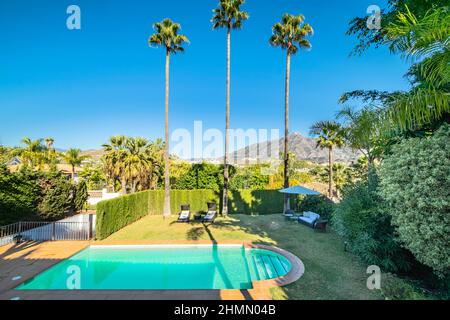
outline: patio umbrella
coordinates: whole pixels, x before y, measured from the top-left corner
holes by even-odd
[[[294,186],[288,188],[279,190],[280,193],[288,194],[301,195],[320,195],[320,193],[316,191],[309,189],[305,187],[299,186]],[[283,213],[285,214],[289,214],[290,213],[290,209]]]
[[[305,187],[299,186],[294,186],[288,188],[279,190],[280,193],[290,194],[305,195],[320,195],[320,193],[316,191],[309,189]]]

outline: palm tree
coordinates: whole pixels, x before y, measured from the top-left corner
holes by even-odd
[[[81,155],[81,149],[72,148],[68,150],[67,150],[63,156],[63,160],[67,163],[71,165],[71,174],[73,182],[75,178],[75,168],[76,166],[80,166],[82,162],[83,161],[90,157],[83,155]]]
[[[181,28],[180,24],[174,22],[167,18],[160,23],[155,23],[153,27],[156,32],[148,38],[150,47],[157,47],[161,46],[165,48],[166,52],[165,67],[165,144],[165,167],[164,171],[165,181],[165,197],[163,213],[164,218],[171,215],[170,207],[170,188],[169,165],[169,77],[170,55],[180,52],[184,52],[183,44],[189,42],[188,38],[184,35],[178,34]]]
[[[23,166],[33,169],[36,167],[39,169],[43,169],[45,164],[49,161],[45,155],[46,148],[43,144],[43,140],[39,139],[33,140],[28,137],[24,137],[21,142],[25,146],[21,148],[16,149],[12,151],[12,156],[19,156]]]
[[[360,110],[355,110],[350,107],[344,107],[338,112],[336,118],[344,120],[344,126],[343,131],[346,142],[353,150],[358,150],[367,158],[368,164],[368,182],[370,187],[374,186],[374,163],[377,158],[379,158],[382,151],[383,141],[381,121],[382,114],[380,111],[374,110],[368,107],[365,107]]]
[[[334,121],[320,121],[313,124],[310,129],[310,135],[318,136],[317,143],[317,147],[323,149],[328,148],[329,171],[328,169],[329,193],[329,198],[332,199],[333,197],[333,161],[332,152],[335,147],[339,148],[344,145],[344,141],[342,128],[340,124]]]
[[[287,51],[286,60],[285,94],[285,124],[284,147],[284,187],[289,188],[289,150],[288,146],[289,140],[289,95],[290,73],[290,67],[291,55],[295,55],[300,48],[308,49],[312,47],[310,43],[306,38],[306,37],[313,34],[313,28],[308,24],[304,23],[304,17],[302,14],[295,16],[287,13],[283,15],[281,23],[276,23],[272,28],[272,35],[269,41],[272,46],[278,46]],[[289,210],[289,196],[286,194],[284,198],[284,211]]]
[[[440,120],[445,116],[450,114],[449,100],[450,78],[450,50],[449,46],[450,32],[450,11],[446,8],[439,8],[428,11],[423,17],[417,18],[406,5],[406,12],[401,12],[397,15],[397,19],[386,27],[386,41],[393,53],[401,53],[404,57],[419,61],[411,67],[409,75],[413,77],[415,86],[408,92],[391,94],[386,102],[387,108],[386,117],[389,123],[403,130],[413,130],[421,126]]]
[[[108,144],[103,144],[102,146],[105,152],[103,159],[105,167],[106,174],[112,182],[113,190],[115,192],[115,183],[117,178],[119,178],[121,183],[121,190],[122,194],[126,194],[127,180],[124,171],[124,160],[126,153],[126,143],[127,137],[119,135],[111,137]]]
[[[229,175],[228,158],[229,138],[230,116],[230,71],[231,49],[231,29],[240,29],[242,26],[242,21],[246,20],[250,17],[247,12],[240,11],[240,6],[244,4],[245,0],[220,0],[219,7],[213,10],[214,15],[211,21],[213,25],[213,29],[223,28],[227,28],[227,59],[226,66],[227,64],[226,87],[226,124],[225,137],[224,160],[224,179],[223,196],[222,215],[228,215],[228,197]]]
[[[124,158],[124,173],[127,178],[131,183],[131,191],[133,194],[136,190],[138,183],[143,181],[145,179],[149,179],[152,165],[152,161],[151,157],[149,153],[149,142],[147,139],[138,137],[139,138],[128,138],[126,142],[126,146],[127,150],[126,154]]]

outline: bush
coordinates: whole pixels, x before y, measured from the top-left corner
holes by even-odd
[[[42,198],[38,206],[39,216],[45,220],[56,220],[61,219],[75,211],[74,204],[75,187],[72,184],[65,176],[57,174],[50,174],[45,176],[39,181],[41,188]]]
[[[450,126],[445,124],[430,138],[417,138],[405,140],[393,148],[393,153],[383,161],[380,172],[381,181],[380,186],[381,194],[389,205],[393,223],[397,228],[398,234],[405,247],[409,249],[420,262],[433,268],[437,274],[443,275],[449,273],[450,267],[450,177],[450,149],[448,145],[450,138]]]
[[[96,219],[96,237],[99,239],[103,239],[131,223],[136,221],[149,213],[149,191],[141,192],[122,196],[110,200],[102,201],[97,204]]]
[[[37,217],[38,213],[37,207],[40,199],[40,189],[37,182],[38,178],[38,175],[32,172],[25,172],[11,173],[5,168],[0,168],[0,225],[4,225],[16,222],[22,220],[29,220]]]
[[[334,208],[334,203],[326,197],[322,195],[320,196],[315,196],[309,195],[311,196],[299,196],[297,210],[298,212],[311,211],[320,214],[322,218],[327,219],[331,218]]]
[[[381,292],[383,296],[386,300],[424,300],[428,299],[427,293],[422,289],[414,285],[408,281],[397,277],[389,273],[385,273],[387,274],[383,274],[381,282]]]
[[[80,180],[77,184],[75,188],[74,207],[76,211],[82,211],[85,206],[89,197],[88,191],[87,184],[85,180]]]
[[[335,211],[332,217],[332,224],[335,230],[344,238],[347,248],[358,256],[366,263],[380,266],[385,271],[405,271],[409,269],[410,265],[410,260],[406,251],[401,248],[394,235],[394,228],[391,224],[391,217],[386,212],[386,207],[381,198],[374,192],[369,190],[367,182],[361,182],[345,188],[343,194],[343,200],[336,206]]]

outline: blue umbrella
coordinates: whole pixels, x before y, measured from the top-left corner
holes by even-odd
[[[288,188],[279,190],[280,193],[290,194],[305,195],[320,195],[320,193],[316,191],[309,189],[305,187],[299,186],[294,186]]]

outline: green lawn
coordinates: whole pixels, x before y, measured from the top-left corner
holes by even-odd
[[[126,227],[112,235],[105,240],[121,241],[138,240],[190,240],[194,242],[198,240],[214,240],[221,241],[234,240],[251,241],[255,243],[274,245],[289,251],[298,256],[303,262],[305,266],[305,274],[296,282],[285,287],[272,289],[272,294],[275,299],[381,299],[379,292],[367,290],[365,267],[352,254],[344,252],[342,240],[334,232],[321,233],[315,232],[311,229],[295,222],[285,221],[283,217],[279,215],[251,216],[241,215],[234,215],[227,218],[218,218],[214,224],[205,226],[201,223],[175,223],[175,217],[165,220],[160,216],[148,216]]]

